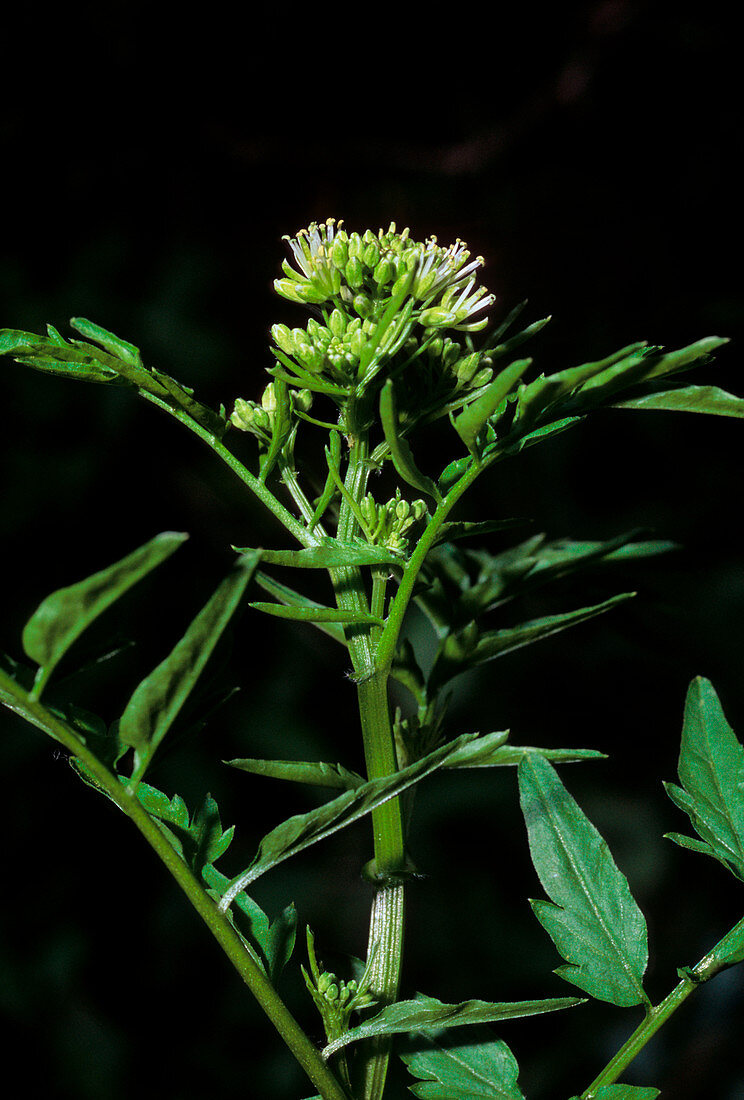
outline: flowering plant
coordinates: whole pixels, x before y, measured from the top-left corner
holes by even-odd
[[[133,390],[202,439],[294,539],[292,548],[237,548],[233,566],[171,651],[133,691],[121,715],[99,718],[72,702],[55,669],[75,656],[77,639],[105,610],[176,551],[187,536],[165,531],[99,572],[45,597],[23,630],[23,659],[5,658],[0,669],[0,700],[64,748],[77,774],[121,809],[163,861],[324,1100],[377,1100],[390,1094],[388,1068],[397,1049],[416,1096],[454,1100],[480,1096],[522,1099],[515,1054],[487,1024],[572,1008],[590,998],[645,1012],[631,1037],[574,1100],[649,1100],[658,1090],[617,1083],[630,1062],[687,997],[721,970],[744,960],[744,922],[740,921],[695,965],[680,970],[679,983],[655,1006],[643,986],[649,951],[645,919],[606,844],[561,781],[559,765],[602,756],[596,749],[514,745],[504,731],[452,736],[447,711],[451,683],[463,673],[606,613],[635,594],[629,591],[511,625],[499,621],[502,610],[536,588],[550,589],[559,578],[663,553],[670,544],[627,533],[605,541],[550,540],[540,534],[493,551],[469,547],[514,525],[502,516],[475,521],[453,518],[456,507],[476,480],[501,461],[574,428],[600,408],[669,410],[743,417],[744,400],[712,386],[680,383],[680,373],[707,363],[725,341],[711,336],[676,351],[638,341],[602,358],[546,374],[534,374],[531,358],[513,356],[550,318],[519,327],[520,306],[481,339],[494,298],[478,281],[483,263],[460,241],[443,248],[434,237],[417,243],[405,228],[351,233],[331,218],[296,234],[275,291],[311,314],[304,326],[273,325],[269,380],[259,397],[238,396],[229,411],[209,409],[183,384],[143,362],[138,348],[83,318],[70,321],[77,337],[1,330],[0,352],[39,371]],[[272,827],[249,863],[224,864],[236,830],[224,827],[214,798],[195,807],[150,783],[164,739],[171,737],[224,632],[243,609],[288,620],[323,631],[343,647],[357,691],[365,775],[337,763],[243,757],[229,762],[233,769],[326,789],[327,801]],[[548,897],[531,905],[563,961],[556,972],[572,986],[571,996],[444,1003],[430,995],[402,996],[406,893],[418,875],[407,848],[416,785],[437,771],[515,766],[533,865]],[[292,904],[270,919],[249,892],[257,878],[349,824],[368,816],[372,825],[372,859],[359,858],[372,900],[365,960],[350,959],[344,978],[324,969],[307,928],[304,980],[326,1036],[319,1048],[280,994],[280,976],[294,954],[297,916]],[[697,678],[687,698],[677,786],[667,786],[671,799],[688,816],[699,838],[673,835],[678,844],[713,857],[744,880],[744,750],[727,724],[711,683]],[[444,419],[448,461],[438,470],[414,455],[418,438]],[[324,604],[275,575],[283,569],[327,572],[330,596]],[[415,604],[430,628],[430,658],[425,660],[407,633],[407,612]],[[324,468],[319,490],[295,452],[301,435]],[[239,459],[240,433],[253,438],[255,462]],[[390,705],[392,680],[407,694],[408,707]],[[390,483],[382,495],[373,491],[373,474]]]

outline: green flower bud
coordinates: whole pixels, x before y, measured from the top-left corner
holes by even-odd
[[[348,248],[348,238],[345,233],[339,233],[335,239],[331,248],[330,255],[331,260],[335,268],[339,270],[343,270],[348,260],[349,255]]]
[[[354,256],[349,259],[345,269],[345,275],[347,283],[351,289],[358,289],[364,284],[364,267],[361,261],[358,257]]]
[[[459,383],[463,385],[470,383],[478,368],[481,356],[477,353],[472,353],[464,358],[458,363],[457,370],[457,378]]]
[[[359,316],[366,319],[372,313],[374,306],[372,299],[366,294],[362,293],[358,293],[354,296],[353,303],[353,307]]]
[[[405,500],[400,500],[395,505],[395,515],[398,520],[404,520],[408,518],[411,508],[409,502]]]
[[[373,269],[376,267],[380,258],[380,252],[379,247],[376,241],[372,240],[365,247],[362,258],[364,263],[368,268]]]
[[[314,397],[312,391],[305,389],[297,391],[293,391],[292,396],[293,405],[296,410],[302,412],[307,413],[312,406]]]
[[[373,276],[377,286],[381,288],[388,284],[395,276],[396,272],[396,267],[390,259],[382,258],[375,268]]]
[[[238,398],[235,402],[234,408],[229,421],[238,429],[244,431],[253,431],[253,427],[255,416],[255,408],[252,402]]]
[[[486,367],[476,373],[470,382],[470,388],[477,388],[490,382],[493,376],[493,371],[490,367]]]
[[[274,324],[271,329],[271,335],[276,345],[284,352],[289,355],[294,355],[294,349],[291,332],[287,326],[282,324]]]
[[[441,307],[432,307],[422,311],[418,319],[421,325],[427,328],[439,328],[451,326],[457,322],[457,314]]]
[[[405,271],[397,277],[393,285],[391,293],[393,297],[402,292],[409,286],[410,280],[409,272]]]
[[[348,255],[350,259],[360,259],[364,249],[363,241],[358,233],[355,232],[350,235],[348,246]]]
[[[299,283],[292,279],[287,278],[274,280],[274,288],[277,293],[289,300],[301,304],[320,304],[327,300],[328,294],[307,284]]]
[[[346,320],[343,313],[338,309],[334,309],[331,314],[328,323],[330,330],[335,337],[342,338],[346,330]]]
[[[360,358],[365,346],[367,342],[367,337],[362,329],[358,328],[352,333],[348,342],[349,348],[353,356]]]
[[[268,413],[272,413],[276,411],[278,406],[274,383],[272,382],[266,386],[261,398],[261,405],[264,411]]]

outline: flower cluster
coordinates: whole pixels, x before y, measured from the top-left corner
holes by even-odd
[[[427,514],[427,504],[422,500],[408,501],[402,498],[398,489],[395,497],[383,504],[378,505],[370,493],[360,503],[360,509],[367,526],[369,542],[384,546],[393,551],[404,551],[407,546],[406,532]]]
[[[290,300],[308,305],[319,305],[334,302],[363,319],[380,316],[379,304],[405,290],[420,311],[418,321],[425,328],[452,328],[474,332],[487,324],[485,318],[473,319],[495,300],[484,287],[476,287],[476,273],[483,263],[482,257],[471,258],[465,243],[459,240],[447,247],[440,246],[434,235],[422,243],[410,240],[408,228],[398,233],[394,222],[385,230],[346,233],[341,224],[329,219],[321,224],[313,223],[294,238],[287,237],[296,267],[285,260],[282,266],[286,277],[273,283],[277,292]]]
[[[301,967],[307,988],[321,1016],[328,1040],[331,1042],[343,1035],[349,1028],[352,1013],[374,1006],[376,1000],[368,991],[371,979],[371,956],[359,982],[352,979],[346,982],[331,972],[321,971],[315,954],[313,934],[308,927],[307,932],[308,956],[311,974]]]

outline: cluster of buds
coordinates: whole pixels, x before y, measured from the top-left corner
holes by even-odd
[[[402,350],[411,357],[410,367],[402,373],[397,384],[398,411],[403,423],[414,421],[431,412],[443,415],[451,402],[464,399],[490,382],[494,373],[493,360],[487,351],[477,351],[466,348],[448,336],[439,335],[426,343],[420,354],[414,357],[417,343],[412,339],[407,341]]]
[[[302,966],[302,972],[309,992],[321,1016],[328,1040],[332,1042],[344,1034],[349,1028],[352,1013],[374,1006],[376,1000],[368,991],[369,983],[371,979],[371,957],[359,982],[352,979],[347,982],[338,978],[334,973],[320,970],[315,954],[313,933],[307,928],[308,955],[312,977]]]
[[[404,291],[419,309],[418,322],[426,329],[447,328],[472,331],[485,327],[486,319],[473,320],[473,316],[488,307],[495,299],[484,287],[476,287],[476,273],[483,263],[482,257],[471,258],[465,243],[459,240],[447,247],[440,246],[434,235],[422,243],[410,240],[408,228],[399,233],[393,222],[386,231],[348,234],[333,218],[321,224],[313,223],[294,238],[287,237],[296,267],[285,260],[282,266],[286,277],[273,283],[277,292],[290,300],[304,304],[317,305],[333,302],[363,318],[380,316],[379,304]]]
[[[290,328],[282,324],[275,324],[271,331],[274,343],[286,355],[293,357],[301,367],[315,375],[324,374],[335,382],[345,385],[352,383],[357,376],[361,354],[375,326],[374,322],[362,321],[361,317],[347,319],[340,309],[333,309],[326,326],[311,318],[306,328]]]
[[[285,386],[282,391],[284,402],[280,400],[276,384],[272,382],[265,387],[260,403],[240,398],[235,399],[233,411],[230,417],[230,423],[238,429],[255,435],[265,445],[270,442],[276,430],[280,419],[284,421],[288,419],[290,399]],[[306,413],[312,405],[312,394],[306,390],[292,392],[291,401],[292,408]]]
[[[396,496],[385,503],[378,505],[371,494],[367,494],[360,504],[360,510],[367,526],[368,538],[371,543],[381,545],[393,551],[404,551],[407,546],[406,532],[427,514],[427,506],[423,500],[408,501],[402,498],[398,489]]]
[[[271,440],[274,429],[278,404],[276,396],[275,385],[273,382],[267,385],[263,393],[260,404],[237,397],[230,419],[231,424],[240,430],[253,434],[263,442],[267,443]]]

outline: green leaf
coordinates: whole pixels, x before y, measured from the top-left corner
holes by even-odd
[[[98,325],[83,318],[71,318],[70,326],[86,338],[100,344],[108,353],[125,363],[139,367],[143,366],[139,349]]]
[[[660,1095],[660,1090],[650,1087],[633,1086],[625,1084],[614,1084],[603,1086],[594,1094],[595,1100],[653,1100]]]
[[[447,763],[446,768],[473,768],[518,765],[522,760],[531,755],[538,755],[561,764],[591,759],[604,759],[606,755],[596,750],[586,749],[546,749],[530,746],[516,746],[505,744],[508,736],[508,731],[482,735],[459,750]]]
[[[698,676],[691,684],[686,699],[678,769],[682,790],[668,783],[667,790],[674,802],[687,813],[697,833],[713,855],[720,860],[740,879],[744,879],[744,749],[727,722],[719,700],[710,681]],[[700,851],[706,850],[693,842],[684,845]]]
[[[120,735],[123,742],[135,749],[135,761],[132,779],[141,780],[155,752],[193,689],[224,630],[238,607],[259,560],[259,551],[240,558],[168,656],[135,690],[126,707],[120,722]]]
[[[514,627],[485,632],[470,642],[468,632],[469,628],[447,637],[430,675],[430,685],[440,686],[454,676],[468,669],[495,659],[526,645],[534,643],[570,627],[577,625],[609,610],[636,595],[632,592],[620,594],[598,604],[568,612],[535,619]]]
[[[350,1043],[378,1036],[441,1029],[467,1025],[482,1024],[546,1013],[576,1006],[583,1002],[578,998],[559,998],[508,1003],[490,1002],[471,1000],[456,1004],[445,1004],[433,998],[421,995],[414,1000],[397,1002],[387,1006],[374,1016],[355,1027],[351,1028],[324,1048],[323,1057],[327,1059]]]
[[[556,973],[594,997],[625,1007],[648,1002],[642,983],[648,957],[646,924],[625,879],[617,867],[603,838],[567,791],[552,766],[539,755],[527,757],[519,766],[520,799],[527,828],[532,859],[541,883],[554,904],[544,901],[532,901],[534,912],[568,965],[557,968]]]
[[[275,597],[280,603],[293,607],[317,610],[331,610],[308,598],[264,573],[258,570],[254,576],[255,583],[264,590]],[[342,624],[337,623],[316,621],[317,628],[344,646],[347,644]]]
[[[477,456],[478,450],[477,443],[479,435],[489,419],[495,412],[532,362],[531,358],[516,361],[503,369],[488,386],[483,394],[468,405],[460,415],[454,419],[453,424],[460,437],[472,455]]]
[[[350,566],[357,566],[387,564],[402,564],[401,558],[384,547],[361,542],[348,543],[329,538],[323,544],[297,550],[278,550],[264,549],[260,550],[262,562],[271,565],[296,568],[335,569]],[[248,548],[232,547],[235,551],[242,554],[256,552]]]
[[[73,585],[56,591],[44,599],[25,626],[22,638],[25,653],[40,666],[34,694],[37,698],[55,666],[74,642],[89,625],[129,589],[173,553],[189,537],[184,533],[164,532],[114,564]]]
[[[384,434],[396,471],[409,485],[430,496],[438,503],[442,500],[442,496],[435,482],[419,470],[415,462],[410,446],[399,431],[395,399],[394,385],[392,379],[388,379],[380,392],[380,416]]]
[[[280,824],[261,840],[257,854],[248,869],[233,879],[223,899],[222,907],[227,908],[237,893],[270,869],[299,852],[358,820],[445,764],[446,760],[475,735],[464,735],[451,743],[443,746],[393,775],[370,781],[353,791],[348,791],[329,802],[307,813],[294,816]]]
[[[498,521],[490,521],[472,522],[466,521],[442,523],[433,545],[435,546],[443,542],[452,542],[467,538],[475,537],[480,538],[491,533],[522,525],[527,521],[517,518],[510,518]]]
[[[636,398],[632,398],[614,403],[613,407],[652,410],[664,410],[699,413],[740,418],[744,417],[744,398],[733,395],[718,387],[693,385],[686,387],[649,393]]]
[[[408,1087],[419,1100],[525,1100],[518,1086],[519,1067],[511,1051],[503,1041],[496,1039],[485,1029],[477,1028],[467,1042],[459,1043],[428,1036],[416,1037],[400,1055],[410,1073],[422,1082]]]
[[[230,766],[250,773],[278,779],[300,782],[312,785],[343,790],[356,790],[366,781],[358,774],[348,770],[341,765],[322,762],[305,762],[285,760],[268,760],[252,758],[237,758],[224,762]]]
[[[11,355],[18,363],[44,372],[79,381],[122,384],[122,380],[112,368],[100,361],[96,354],[96,349],[78,343],[72,344],[64,340],[56,330],[49,326],[49,336],[45,337],[19,330],[7,329],[0,330],[0,355]]]
[[[97,356],[120,376],[137,386],[139,390],[149,394],[173,408],[179,409],[219,439],[227,429],[228,422],[225,416],[214,412],[194,398],[192,389],[185,386],[161,371],[144,366],[137,348],[85,318],[72,318],[70,324],[76,331],[100,344],[105,350]]]
[[[228,918],[244,940],[253,950],[270,980],[275,983],[292,954],[296,939],[297,915],[294,904],[290,903],[272,923],[258,903],[242,891],[234,899],[234,909],[228,912]],[[219,903],[231,880],[211,865],[203,867],[202,877],[209,887],[213,898]]]
[[[337,609],[314,605],[299,607],[260,601],[256,601],[249,604],[251,608],[277,617],[301,622],[370,625],[383,625],[382,621],[369,613],[350,609]]]

